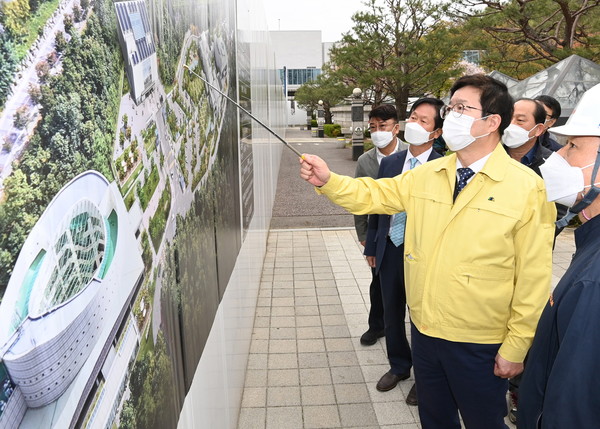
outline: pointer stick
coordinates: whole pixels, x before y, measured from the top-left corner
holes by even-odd
[[[191,73],[200,79],[206,84],[213,89],[223,96],[228,100],[253,119],[268,131],[301,158],[304,159],[303,155],[277,134],[271,129],[245,109],[239,104],[220,90],[208,82],[208,81],[192,70],[185,64],[182,66]]]

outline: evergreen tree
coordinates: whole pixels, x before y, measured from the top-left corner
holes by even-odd
[[[14,45],[9,35],[0,24],[0,107],[4,105],[9,94],[8,93],[11,84],[12,84],[17,64],[17,57],[14,49]]]
[[[349,86],[361,88],[367,99],[375,105],[381,104],[388,97],[394,100],[401,120],[405,118],[409,97],[430,94],[438,95],[445,92],[449,84],[449,79],[460,74],[460,70],[454,66],[460,56],[462,49],[456,28],[449,20],[447,13],[449,7],[443,3],[427,0],[369,0],[365,11],[357,12],[353,17],[354,26],[330,52],[333,74]]]

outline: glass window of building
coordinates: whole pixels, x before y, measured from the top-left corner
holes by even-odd
[[[307,68],[305,69],[287,69],[287,85],[301,85],[307,82],[315,80],[321,73],[321,69],[313,68]],[[284,69],[279,69],[280,78],[283,84],[284,82]]]

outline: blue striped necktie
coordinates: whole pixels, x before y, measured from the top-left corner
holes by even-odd
[[[390,232],[390,238],[394,245],[398,247],[403,244],[404,240],[404,233],[406,221],[406,212],[402,212],[395,215],[393,221],[392,226]],[[414,158],[409,159],[410,169],[413,169],[417,164],[419,162],[418,159],[413,157]]]

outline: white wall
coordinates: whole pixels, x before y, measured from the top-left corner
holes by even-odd
[[[178,428],[236,428],[240,408],[259,285],[276,187],[280,161],[283,146],[265,130],[253,122],[254,215],[236,262],[235,267],[218,310],[209,336],[180,416]],[[237,0],[238,42],[251,42],[252,84],[252,114],[271,126],[278,134],[284,137],[286,117],[286,107],[279,78],[275,70],[275,58],[269,38],[261,0]]]

